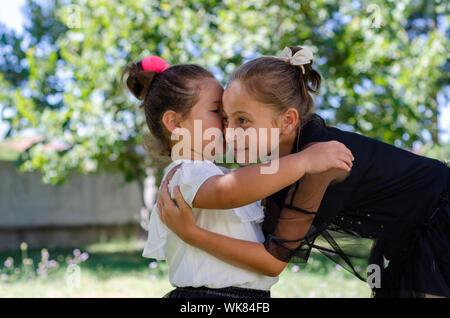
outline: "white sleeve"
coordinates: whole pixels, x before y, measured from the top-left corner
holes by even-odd
[[[161,220],[160,220],[158,211],[157,204],[155,203],[151,212],[148,232],[148,236],[143,253],[143,257],[152,258],[159,260],[165,260],[166,258],[164,250],[164,246],[166,243],[169,230]]]
[[[173,188],[177,185],[179,185],[181,194],[188,205],[193,208],[192,204],[196,194],[199,189],[205,181],[213,176],[218,175],[225,175],[216,165],[211,162],[205,161],[193,161],[183,163],[180,168],[176,171],[168,185],[169,190],[171,194],[172,198],[174,198],[173,192]]]
[[[193,161],[189,162],[184,162],[173,175],[168,185],[169,191],[172,198],[174,198],[173,189],[178,184],[184,199],[189,206],[193,208],[192,204],[198,190],[206,180],[215,175],[222,175],[228,171],[218,167],[211,162],[205,161]],[[165,259],[164,247],[167,241],[167,236],[170,231],[159,217],[157,205],[155,203],[150,218],[149,230],[147,242],[143,254],[144,257],[160,259],[161,260]],[[220,210],[226,213],[234,212],[240,218],[242,222],[254,222],[259,223],[263,221],[264,215],[263,211],[260,205],[260,200],[242,207],[231,209],[226,209]]]
[[[231,171],[231,170],[215,165],[213,163],[205,161],[194,161],[192,162],[184,163],[175,173],[168,186],[172,197],[174,198],[173,189],[176,185],[180,185],[180,190],[187,204],[193,209],[192,203],[198,190],[205,181],[211,177],[217,175],[223,175]],[[252,222],[261,223],[264,218],[264,214],[260,200],[244,206],[230,209],[218,209],[224,212],[233,212],[240,218],[242,222]]]
[[[216,166],[212,162],[198,161],[194,161],[190,162],[184,162],[173,175],[168,185],[169,191],[172,198],[174,198],[173,189],[178,184],[185,200],[192,209],[192,203],[199,188],[207,179],[215,175],[223,175],[224,173]],[[154,258],[160,260],[164,260],[166,257],[164,247],[167,241],[167,236],[171,230],[160,220],[157,206],[155,203],[150,216],[150,221],[147,241],[143,252],[143,256],[149,258]],[[169,171],[169,170],[166,171],[166,175]]]

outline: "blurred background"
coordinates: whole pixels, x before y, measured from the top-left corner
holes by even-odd
[[[239,65],[260,55],[276,55],[286,46],[299,45],[311,47],[315,56],[315,66],[325,80],[319,96],[315,98],[317,111],[331,125],[366,135],[414,152],[444,161],[450,161],[449,1],[361,0],[277,1],[261,0],[248,1],[232,0],[223,1],[91,0],[68,1],[60,0],[0,0],[0,297],[160,297],[170,290],[166,263],[142,258],[141,254],[146,237],[146,222],[162,172],[163,163],[154,153],[145,151],[142,144],[148,134],[143,113],[134,99],[120,85],[120,74],[125,65],[149,55],[159,55],[171,63],[196,63],[210,69],[225,86],[229,74]],[[273,297],[368,297],[371,293],[366,285],[321,255],[314,254],[307,265],[290,264],[272,291]]]

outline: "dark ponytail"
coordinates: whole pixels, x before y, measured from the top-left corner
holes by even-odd
[[[142,67],[141,62],[136,62],[138,63],[133,63],[127,66],[123,71],[121,77],[121,82],[123,85],[123,77],[128,73],[127,81],[126,79],[126,84],[130,92],[139,100],[144,101],[145,97],[154,78],[157,73],[153,71],[143,71]]]
[[[161,72],[149,71],[143,71],[141,62],[136,62],[126,66],[121,75],[121,82],[123,86],[124,77],[127,76],[126,83],[129,90],[138,100],[142,101],[140,107],[144,109],[147,125],[151,133],[161,144],[160,148],[162,155],[170,155],[171,143],[169,132],[161,121],[165,111],[172,110],[184,116],[188,114],[197,101],[198,95],[198,88],[194,82],[206,78],[215,78],[212,74],[205,69],[197,65],[191,64],[181,64],[172,66]]]
[[[313,94],[318,95],[320,90],[321,80],[322,80],[320,75],[317,71],[312,68],[312,61],[308,64],[304,64],[303,66],[305,70],[305,74],[304,75],[300,67],[294,65],[290,65],[299,71],[300,69],[300,74],[298,74],[299,80],[304,89],[308,92]],[[303,48],[295,46],[290,48],[293,55]]]

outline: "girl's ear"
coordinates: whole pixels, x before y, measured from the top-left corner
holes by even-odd
[[[168,131],[172,133],[176,128],[180,128],[179,121],[179,116],[176,112],[171,110],[166,110],[168,111],[165,111],[162,118],[162,122]]]
[[[289,135],[291,133],[295,130],[299,121],[299,116],[298,111],[294,108],[290,108],[284,112],[281,116],[281,134]]]

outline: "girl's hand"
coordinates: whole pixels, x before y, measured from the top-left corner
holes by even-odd
[[[341,169],[349,172],[353,164],[354,157],[350,150],[342,143],[332,140],[334,141],[312,143],[314,144],[308,144],[305,149],[298,153],[303,155],[305,159],[304,161],[306,172],[312,174],[321,173],[333,168]]]
[[[171,199],[168,188],[168,182],[166,178],[161,184],[157,200],[157,205],[160,218],[163,223],[185,242],[189,243],[193,236],[196,229],[198,230],[192,210],[185,201],[177,185],[174,189],[175,202]]]

